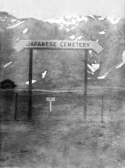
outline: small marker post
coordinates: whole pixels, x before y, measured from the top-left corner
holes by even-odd
[[[50,112],[52,112],[52,101],[50,101]]]
[[[50,108],[50,112],[52,112],[52,102],[55,101],[55,97],[48,97],[47,96],[46,101],[50,101],[49,102],[50,107],[49,105]]]
[[[30,52],[29,57],[29,98],[28,111],[28,119],[31,120],[32,118],[32,71],[33,57],[33,49],[30,49],[29,54]]]
[[[104,123],[103,117],[104,113],[104,96],[102,94],[102,101],[101,114],[101,123]]]
[[[86,122],[87,114],[87,68],[88,54],[88,50],[85,50],[85,54],[84,67],[84,122]]]

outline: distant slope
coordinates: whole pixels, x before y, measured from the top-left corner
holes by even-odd
[[[103,76],[112,68],[114,68],[122,62],[122,54],[125,49],[125,19],[119,18],[113,18],[97,16],[93,15],[87,16],[68,16],[46,20],[37,20],[32,18],[20,19],[14,17],[4,12],[0,12],[0,81],[7,79],[11,79],[17,84],[18,88],[27,88],[26,81],[28,81],[28,69],[29,51],[25,50],[19,53],[13,47],[21,40],[63,40],[70,40],[74,41],[87,40],[97,41],[104,49],[104,50],[100,55],[96,55],[93,51],[89,51],[88,66],[88,76],[89,84],[98,85],[102,79],[97,77]],[[33,67],[33,80],[37,81],[33,85],[34,88],[41,89],[66,88],[83,86],[84,76],[84,51],[61,51],[53,50],[55,51],[45,50],[34,50]],[[124,69],[123,71],[112,76],[108,74],[105,79],[104,84],[112,84],[113,80],[112,79],[113,77],[124,83],[122,79],[122,72],[124,75]],[[47,71],[45,78],[42,78],[42,74]],[[99,65],[98,68],[95,68],[95,63]]]

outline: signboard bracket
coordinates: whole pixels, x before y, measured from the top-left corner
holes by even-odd
[[[32,69],[33,65],[32,67],[33,61],[33,49],[30,49],[29,52],[29,100],[28,113],[28,117],[30,121],[32,118],[32,75],[33,67]]]

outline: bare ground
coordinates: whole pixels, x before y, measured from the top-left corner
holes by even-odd
[[[77,101],[79,98],[72,103],[72,97],[73,96],[69,97],[69,101],[65,100],[53,104],[53,111],[51,114],[49,111],[49,107],[47,103],[43,106],[37,99],[35,99],[33,109],[33,120],[30,122],[21,120],[19,121],[1,121],[1,156],[0,160],[1,168],[10,168],[8,167],[17,168],[83,168],[125,168],[125,121],[124,104],[119,110],[114,109],[110,104],[108,107],[108,100],[104,100],[107,101],[104,110],[104,123],[100,123],[100,116],[101,102],[96,106],[95,104],[96,100],[90,101],[88,103],[88,110],[87,121],[85,124],[83,121],[83,107],[82,100],[79,102]]]

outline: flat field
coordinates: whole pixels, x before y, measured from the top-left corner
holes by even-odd
[[[18,102],[17,121],[14,120],[15,102],[15,94],[5,93],[1,93],[0,110],[1,117],[0,132],[0,141],[1,145],[0,166],[3,168],[41,168],[125,168],[125,109],[124,96],[123,92],[116,92],[103,94],[103,102],[102,99],[102,94],[89,94],[87,104],[87,114],[86,123],[84,123],[84,111],[83,105],[84,101],[83,94],[77,93],[65,93],[33,92],[33,109],[32,120],[29,122],[27,117],[28,111],[28,93],[26,92],[25,94],[20,92],[18,98]],[[49,111],[49,102],[46,101],[46,97],[55,97],[56,101],[52,103],[52,112]],[[101,122],[101,115],[103,111],[103,122]]]

